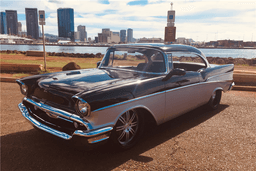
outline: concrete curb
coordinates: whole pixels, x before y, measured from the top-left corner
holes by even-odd
[[[15,83],[17,79],[18,78],[6,77],[0,77],[0,82],[4,82]]]
[[[233,86],[232,90],[245,91],[255,91],[256,93],[256,86],[242,86],[237,85]]]
[[[41,64],[0,64],[1,72],[30,72],[28,73],[42,71],[43,67],[43,65]]]

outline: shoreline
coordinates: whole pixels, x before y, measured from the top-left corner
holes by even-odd
[[[195,46],[196,48],[203,49],[253,49],[251,50],[256,49],[256,47],[207,47]],[[110,47],[113,45],[81,45],[65,44],[46,44],[46,46],[79,46],[94,47]],[[20,44],[4,43],[0,43],[0,45],[24,45],[41,46],[44,44]]]
[[[212,64],[236,64],[243,65],[256,66],[256,58],[247,59],[245,58],[237,58],[229,57],[225,58],[221,57],[206,57],[209,63]],[[46,54],[47,56],[60,57],[81,58],[103,58],[104,54],[100,53],[92,54],[94,53],[74,53],[56,52],[46,52]],[[20,54],[28,56],[27,55],[27,51],[8,50],[0,50],[0,53],[7,54]],[[183,61],[189,61],[194,60],[189,57],[180,57],[183,58]],[[38,55],[36,55],[37,53],[33,55],[39,57],[43,57],[42,54]]]

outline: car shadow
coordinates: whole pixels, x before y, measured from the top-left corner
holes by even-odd
[[[192,128],[204,122],[228,107],[228,105],[221,104],[218,109],[214,111],[210,111],[202,107],[196,109],[170,121],[158,126],[147,127],[145,134],[136,146],[126,151],[117,151],[113,145],[106,144],[90,147],[77,145],[78,142],[74,141],[66,141],[34,129],[7,135],[1,137],[1,171],[14,170],[61,170],[111,170],[130,160],[146,163],[152,161],[153,158],[141,155],[143,153],[159,145]]]

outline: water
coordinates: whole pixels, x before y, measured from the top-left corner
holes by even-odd
[[[98,47],[80,46],[52,46],[46,45],[45,48],[46,52],[56,52],[73,53],[94,53],[92,54],[100,53],[105,54],[107,49],[107,47]],[[34,50],[43,51],[43,45],[0,45],[1,46],[1,50],[12,50],[23,51]]]
[[[226,58],[230,57],[235,58],[248,58],[246,59],[256,58],[256,49],[211,49],[201,48],[200,50],[204,53],[206,57],[221,57]],[[79,46],[50,46],[46,45],[46,51],[49,52],[56,52],[75,53],[94,53],[92,54],[100,53],[105,54],[106,52],[107,47],[99,47]],[[42,51],[44,46],[40,45],[0,45],[2,51],[3,50],[15,50],[22,51],[33,50],[37,50]]]

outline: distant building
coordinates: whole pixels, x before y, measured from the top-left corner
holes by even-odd
[[[129,28],[127,30],[127,42],[133,42],[133,29]]]
[[[102,28],[102,33],[98,33],[98,42],[101,43],[107,43],[108,39],[109,36],[110,38],[110,33],[111,35],[110,30],[109,28],[104,28],[103,30]]]
[[[22,32],[22,23],[20,22],[18,22],[18,32]]]
[[[126,41],[126,30],[120,30],[120,42],[125,43]]]
[[[185,44],[186,38],[184,37],[180,37],[176,39],[176,43],[181,44]]]
[[[60,8],[57,10],[58,26],[58,33],[59,37],[69,38],[73,41],[75,40],[74,35],[74,10],[71,8]]]
[[[6,13],[5,12],[1,12],[0,15],[0,34],[7,34],[7,28]]]
[[[79,31],[78,31],[74,33],[75,41],[75,42],[79,42],[80,41],[80,37],[79,33],[80,35]]]
[[[19,35],[23,37],[26,37],[27,36],[27,32],[23,31],[18,33],[20,34]]]
[[[119,32],[114,32],[112,33],[119,36]]]
[[[110,37],[108,37],[107,43],[115,43],[116,44],[120,42],[120,38],[119,33],[113,32],[111,30],[110,35]]]
[[[99,43],[98,38],[99,37],[95,37],[95,43]]]
[[[79,33],[79,40],[82,42],[86,41],[87,39],[86,27],[81,25],[80,24],[77,28],[77,30]]]
[[[165,41],[163,39],[159,38],[144,38],[146,37],[139,39],[137,43],[162,43]]]
[[[6,14],[7,28],[7,33],[11,35],[18,35],[18,24],[17,15],[17,11],[15,10],[6,10]]]
[[[102,33],[98,33],[98,41],[95,40],[96,42],[101,43],[115,43],[115,44],[120,42],[119,32],[114,32],[110,31],[110,29],[108,28],[104,28],[106,29],[102,29]]]
[[[38,17],[37,8],[25,8],[26,18],[27,35],[27,36],[31,36],[32,38],[37,39],[39,38],[39,34],[38,21]]]

